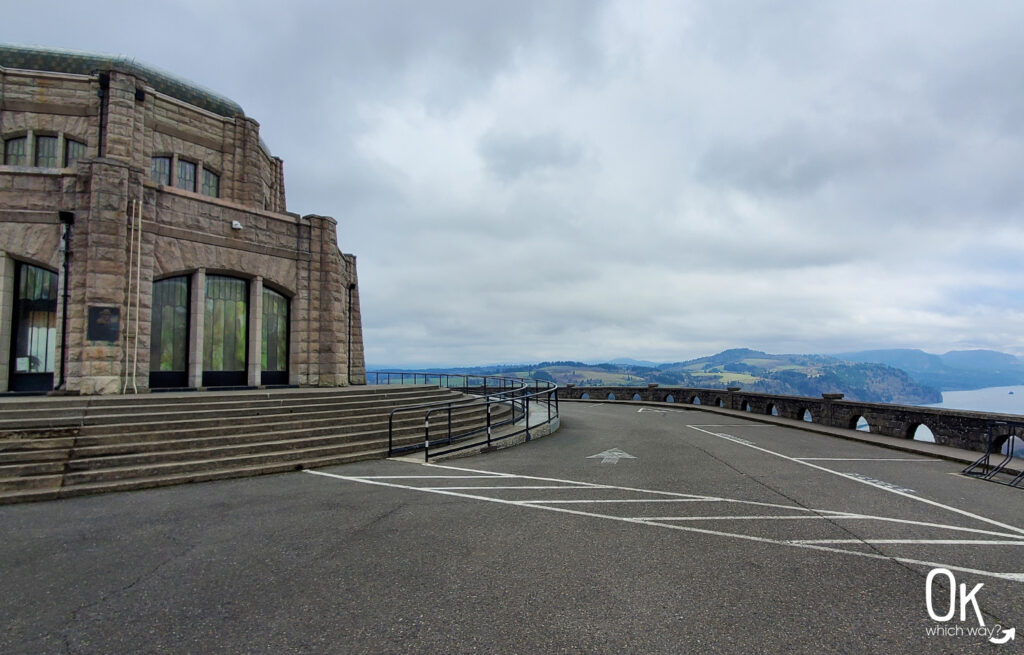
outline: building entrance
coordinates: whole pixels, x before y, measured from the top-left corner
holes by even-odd
[[[13,391],[52,391],[55,366],[57,296],[58,275],[48,270],[21,262],[15,262],[15,294],[13,307],[9,389]]]
[[[224,276],[206,275],[202,383],[204,387],[217,386],[243,386],[247,384],[248,308],[249,284],[247,280]]]

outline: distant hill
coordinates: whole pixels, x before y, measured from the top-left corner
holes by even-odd
[[[941,355],[932,354],[916,349],[892,349],[888,350],[874,350],[835,354],[834,357],[850,362],[875,363],[896,367],[905,371],[917,382],[943,391],[976,389],[986,387],[1020,385],[1024,383],[1024,362],[1012,355],[990,350],[951,351]]]
[[[719,388],[735,385],[747,390],[767,393],[809,396],[818,396],[823,393],[842,393],[851,400],[908,404],[924,404],[941,402],[941,394],[935,389],[918,383],[903,371],[884,364],[861,362],[853,363],[822,355],[776,355],[748,349],[732,349],[710,356],[682,362],[649,366],[642,359],[592,364],[570,361],[544,362],[528,365],[486,366],[442,369],[446,372],[472,375],[501,374],[547,380],[562,384],[572,383],[578,386],[645,386],[650,383],[672,386]],[[437,368],[430,372],[443,372]]]

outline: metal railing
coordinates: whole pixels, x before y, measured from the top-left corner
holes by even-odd
[[[524,434],[526,442],[531,439],[531,431],[550,424],[558,417],[557,385],[547,381],[499,376],[482,376],[440,373],[386,372],[367,372],[368,384],[435,384],[473,397],[403,406],[390,411],[388,426],[388,457],[423,449],[425,460],[479,446],[491,447],[500,442]],[[495,429],[512,426],[496,437]]]

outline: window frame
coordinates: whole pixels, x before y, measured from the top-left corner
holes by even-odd
[[[57,134],[35,133],[33,136],[34,141],[33,158],[33,167],[51,169],[60,167],[60,138]],[[52,152],[46,155],[47,159],[52,160],[41,164],[42,144],[52,145]]]
[[[28,166],[28,134],[22,134],[22,135],[5,138],[4,142],[3,159],[4,165],[13,166]],[[21,152],[14,155],[19,157],[21,161],[17,162],[10,162],[12,156],[11,149],[12,145],[20,142],[21,148]]]
[[[64,144],[63,160],[64,168],[73,167],[80,159],[85,159],[88,155],[88,146],[86,142],[71,138],[65,135]],[[74,159],[71,158],[71,149],[76,146],[81,146],[81,155],[76,155]]]
[[[157,155],[151,157],[150,176],[150,180],[155,183],[166,186],[170,186],[172,181],[173,157],[166,155]],[[166,173],[165,179],[158,179],[155,173],[159,172],[155,169],[155,164],[159,161],[166,161],[166,170],[161,172]]]
[[[202,171],[202,183],[198,187],[201,194],[208,197],[219,198],[220,196],[220,175],[216,172],[203,166]],[[212,186],[212,193],[207,192],[209,188],[208,181],[212,178],[214,183]]]
[[[175,187],[187,191],[195,193],[196,191],[198,164],[188,159],[178,158],[177,163],[177,169],[175,172]],[[188,171],[191,166],[191,179],[182,176],[183,171]],[[190,181],[191,187],[182,184],[186,183]]]

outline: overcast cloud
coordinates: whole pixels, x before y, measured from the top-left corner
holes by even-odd
[[[53,2],[1,0],[0,41],[134,56],[231,97],[260,123],[264,140],[284,161],[289,211],[335,215],[342,249],[358,256],[367,361],[372,365],[446,365],[627,356],[671,362],[743,345],[774,352],[831,352],[864,348],[919,347],[931,351],[987,347],[1024,354],[1024,3],[931,1],[514,1],[218,2],[203,0]]]

